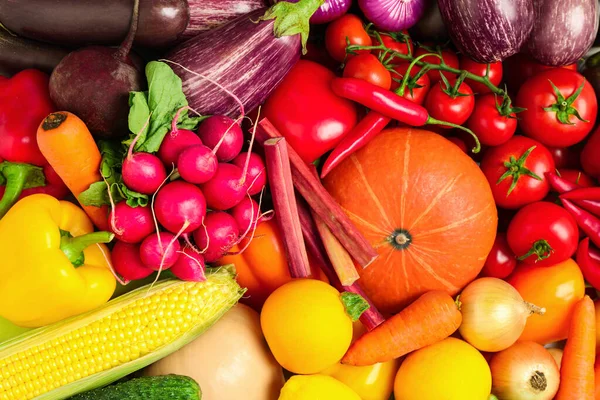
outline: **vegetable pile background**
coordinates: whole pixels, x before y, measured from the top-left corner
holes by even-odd
[[[600,400],[600,325],[600,132],[597,97],[600,93],[599,6],[597,0],[244,0],[16,0],[0,4],[0,400],[138,400]]]

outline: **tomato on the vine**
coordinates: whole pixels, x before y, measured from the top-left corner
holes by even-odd
[[[512,108],[507,100],[500,99],[493,92],[476,97],[474,109],[468,121],[466,126],[476,134],[482,144],[490,146],[497,146],[506,142],[514,135],[517,127],[517,117],[515,111],[519,111]]]
[[[403,97],[417,104],[423,104],[423,103],[431,85],[428,74],[424,74],[415,81],[410,78],[406,88],[404,92]],[[400,87],[400,83],[404,77],[410,64],[407,62],[396,65],[393,70],[397,73],[392,73],[392,77],[393,79],[391,87],[394,91]],[[410,75],[413,78],[418,74],[418,68],[411,68]]]
[[[488,64],[476,62],[466,56],[462,56],[460,60],[460,69],[465,70],[479,76],[483,77],[487,74],[489,80],[493,85],[498,86],[502,80],[503,72],[502,62],[499,61],[489,64],[489,73],[488,70]],[[491,92],[490,88],[484,84],[470,80],[469,84],[476,94],[483,94]]]
[[[481,272],[482,276],[499,278],[500,279],[504,279],[510,275],[517,265],[517,260],[514,254],[508,245],[507,238],[505,233],[498,233],[494,243]]]
[[[432,86],[425,99],[424,105],[432,118],[442,121],[458,125],[465,123],[473,111],[475,102],[473,93],[470,87],[464,81],[457,86],[457,80],[451,80],[446,82],[440,81]],[[440,127],[451,129],[451,126],[440,125]]]
[[[366,31],[360,18],[355,15],[350,14],[346,14],[329,24],[325,33],[325,45],[327,50],[333,59],[339,62],[343,62],[346,57],[346,48],[348,44],[353,45],[371,46],[372,42],[371,38]],[[371,53],[366,50],[360,50],[356,53]]]
[[[509,246],[518,259],[526,264],[534,264],[540,266],[547,266],[559,263],[568,259],[576,252],[579,241],[579,231],[576,221],[567,210],[554,203],[542,201],[529,204],[518,211],[508,227],[507,236]]]
[[[459,61],[458,57],[455,52],[448,49],[441,49],[439,53],[443,59],[445,64],[450,67],[457,69],[459,68]],[[423,47],[419,47],[415,53],[415,57],[430,53],[435,53],[438,51],[432,50],[428,45]],[[441,61],[439,57],[432,55],[430,56],[425,56],[421,61],[433,64],[439,65]],[[441,80],[440,71],[436,70],[430,70],[428,74],[432,83],[436,82]],[[449,79],[454,78],[454,74],[448,72],[444,72],[444,76]]]
[[[481,163],[481,168],[489,183],[496,203],[500,208],[516,209],[533,202],[539,201],[545,198],[549,191],[550,187],[545,174],[555,170],[554,161],[549,151],[540,143],[532,139],[521,136],[515,136],[500,146],[490,148],[485,154]]]
[[[399,33],[394,33],[382,32],[380,33],[383,44],[389,49],[399,53],[408,55],[413,54],[414,50],[413,44],[406,30]],[[373,37],[372,40],[374,46],[378,46],[380,43],[377,37]],[[382,50],[375,50],[374,53],[378,58],[385,52]],[[387,58],[393,55],[388,53],[385,58]],[[404,60],[396,60],[399,61],[406,61]]]
[[[390,89],[392,82],[390,71],[381,63],[377,57],[372,54],[360,54],[349,59],[346,64],[342,76],[361,79],[388,90]]]
[[[591,84],[579,73],[562,68],[555,68],[538,74],[528,80],[521,86],[516,101],[517,106],[527,109],[520,114],[519,125],[524,134],[535,139],[548,146],[561,147],[571,146],[581,141],[590,133],[594,126],[597,114],[597,100]]]
[[[558,168],[559,176],[568,181],[576,184],[583,188],[588,187],[593,187],[597,185],[594,179],[585,173],[581,171],[576,169],[572,169]]]

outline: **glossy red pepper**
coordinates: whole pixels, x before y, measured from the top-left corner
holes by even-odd
[[[589,200],[600,201],[600,187],[588,187],[586,188],[578,188],[568,192],[562,195],[561,197],[570,200]]]
[[[600,252],[598,249],[590,247],[589,238],[586,238],[580,242],[576,255],[576,260],[586,281],[597,290],[600,290]]]
[[[578,225],[581,229],[596,246],[600,246],[600,219],[589,212],[579,207],[569,200],[560,198],[565,209],[570,212],[575,219]]]
[[[19,198],[36,193],[46,193],[59,198],[65,197],[68,193],[68,189],[48,164],[38,148],[36,137],[38,127],[42,120],[50,113],[54,111],[54,107],[50,99],[48,87],[49,81],[48,75],[38,70],[30,69],[20,72],[11,78],[0,80],[0,159],[4,162],[0,163],[0,184],[4,185],[0,205],[0,217],[4,215],[8,210]]]
[[[549,172],[545,174],[548,181],[552,189],[557,192],[563,194],[581,187],[575,183],[565,179],[561,177],[557,174],[553,172]]]
[[[370,111],[354,128],[332,151],[323,165],[321,175],[322,179],[334,168],[344,160],[359,149],[363,147],[373,138],[385,128],[392,119],[375,111]]]

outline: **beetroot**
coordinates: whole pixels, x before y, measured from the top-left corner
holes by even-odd
[[[215,176],[210,180],[201,186],[203,192],[205,196],[208,207],[217,210],[226,210],[231,208],[240,203],[246,195],[247,191],[247,182],[243,182],[242,177],[243,173],[242,169],[232,164],[224,163],[219,163]]]
[[[183,229],[182,233],[186,233],[194,231],[200,227],[206,214],[206,202],[202,192],[196,185],[181,181],[174,181],[161,188],[157,194],[154,205],[156,216],[160,224],[173,233],[178,233]]]
[[[217,158],[211,149],[201,144],[202,145],[195,145],[187,148],[181,152],[178,158],[177,165],[178,172],[184,180],[190,183],[199,184],[205,183],[214,177],[217,171],[218,163]]]
[[[173,165],[176,165],[179,154],[186,148],[195,145],[203,145],[202,141],[194,132],[184,129],[178,129],[167,134],[163,140],[157,154],[158,156],[167,168],[172,168]]]
[[[125,185],[130,189],[143,194],[152,194],[156,192],[167,176],[165,168],[160,159],[152,154],[143,152],[139,152],[128,155],[123,162],[122,169],[122,175]]]
[[[171,267],[178,260],[181,247],[178,241],[173,234],[166,232],[160,232],[160,234],[155,233],[147,237],[140,246],[140,257],[144,265],[154,270],[165,270]]]
[[[243,169],[244,169],[248,160],[248,164],[246,176],[246,182],[248,186],[248,194],[253,195],[260,193],[267,183],[267,173],[265,163],[261,156],[256,153],[250,153],[249,160],[248,159],[248,152],[242,152],[231,162],[235,165]]]
[[[130,244],[120,241],[116,241],[112,250],[111,255],[113,266],[117,274],[118,274],[125,279],[131,281],[145,278],[152,274],[153,270],[144,265],[140,257],[140,246],[135,244]]]
[[[116,238],[121,241],[127,243],[139,243],[154,231],[154,226],[152,214],[149,207],[131,207],[124,200],[117,203],[111,212],[109,217],[110,227]]]
[[[206,262],[214,262],[221,258],[235,243],[238,239],[240,231],[234,218],[226,212],[220,211],[212,211],[206,214],[203,227],[201,227],[193,233],[194,240],[196,244],[204,253],[204,258]]]
[[[220,162],[225,162],[230,161],[236,157],[241,151],[243,144],[243,134],[240,125],[229,117],[217,115],[218,116],[212,116],[204,120],[200,125],[198,129],[198,134],[204,144],[215,151],[216,156]]]
[[[49,86],[51,98],[58,109],[72,112],[81,118],[93,134],[102,138],[113,138],[125,136],[128,131],[128,116],[129,110],[128,101],[130,92],[144,90],[145,80],[141,70],[136,67],[129,56],[137,28],[139,15],[139,0],[134,0],[134,9],[129,32],[125,40],[118,49],[96,46],[79,49],[72,52],[60,61],[52,73]]]
[[[187,245],[181,252],[177,261],[170,269],[173,274],[178,278],[185,281],[201,282],[206,280],[205,273],[205,262],[203,256],[192,249]]]

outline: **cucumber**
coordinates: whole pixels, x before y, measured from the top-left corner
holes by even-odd
[[[132,379],[128,381],[82,393],[70,398],[70,400],[201,400],[201,391],[197,382],[190,377],[178,375],[167,375],[163,376],[144,377]]]

